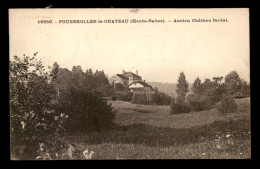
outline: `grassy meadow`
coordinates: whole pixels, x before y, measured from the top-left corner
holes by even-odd
[[[139,105],[121,101],[110,101],[113,107],[117,110],[115,124],[113,128],[98,132],[84,133],[74,133],[67,136],[67,140],[74,143],[78,151],[77,158],[83,160],[82,152],[86,149],[96,152],[93,159],[230,159],[246,159],[251,158],[250,105],[250,98],[235,100],[239,107],[236,113],[224,115],[218,112],[216,108],[208,111],[194,112],[183,114],[170,114],[170,106],[144,105]]]

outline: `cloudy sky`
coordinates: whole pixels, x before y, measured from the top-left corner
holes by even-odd
[[[131,9],[94,9],[90,10],[84,9],[69,9],[65,10],[57,9],[32,9],[30,10],[10,10],[9,26],[10,34],[10,58],[15,55],[21,56],[24,54],[31,55],[37,51],[38,55],[46,66],[51,66],[56,60],[61,67],[68,68],[70,71],[73,65],[80,65],[84,71],[88,68],[92,68],[92,70],[103,70],[110,76],[122,72],[122,69],[134,72],[138,70],[139,74],[147,81],[176,83],[180,72],[183,70],[188,81],[192,83],[197,76],[203,80],[206,78],[212,78],[215,76],[224,76],[235,69],[243,79],[249,81],[249,18],[248,9],[162,9],[140,9],[137,13],[128,11]],[[59,20],[66,20],[69,19],[80,19],[87,20],[94,19],[98,20],[115,19],[165,19],[166,23],[113,23],[65,24],[58,24]],[[226,19],[230,22],[184,22],[180,23],[168,22],[169,20],[180,19],[190,20],[195,19],[214,19]],[[38,24],[38,20],[47,20],[53,20],[53,24]]]

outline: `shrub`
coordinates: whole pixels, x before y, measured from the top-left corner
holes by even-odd
[[[171,113],[174,114],[186,113],[190,112],[191,109],[190,108],[188,104],[184,102],[185,101],[177,98],[177,100],[173,100],[171,104]]]
[[[57,112],[63,112],[69,115],[69,120],[70,126],[69,124],[69,129],[73,131],[84,131],[93,129],[98,130],[110,127],[113,123],[115,116],[113,109],[109,103],[105,100],[100,97],[91,90],[82,88],[70,87],[63,92],[58,99]]]
[[[53,96],[54,88],[51,83],[48,82],[49,74],[45,72],[44,67],[41,62],[32,57],[26,56],[22,59],[16,56],[14,58],[10,63],[10,130],[10,153],[14,158],[23,160],[30,159],[35,159],[38,154],[37,151],[39,147],[39,143],[45,143],[46,146],[49,146],[48,152],[49,156],[55,153],[59,153],[59,149],[52,145],[56,145],[60,135],[64,133],[64,127],[66,123],[66,118],[54,120],[57,114],[51,104],[51,96]],[[58,144],[62,145],[64,144],[61,140]]]
[[[191,110],[195,111],[199,111],[208,110],[212,108],[213,108],[213,107],[215,104],[214,100],[213,102],[210,98],[206,99],[202,99],[194,100],[188,103],[191,109]]]
[[[174,114],[186,113],[190,112],[190,107],[185,103],[172,103],[171,106],[171,113]]]
[[[189,107],[190,105],[191,110],[196,111],[201,111],[205,110],[205,104],[203,102],[191,101],[193,102],[189,102]]]
[[[170,104],[172,100],[172,98],[166,94],[162,92],[158,92],[152,95],[152,103],[159,105],[170,105]]]
[[[146,94],[135,94],[133,97],[132,103],[137,104],[150,104],[153,102],[147,101]]]
[[[212,96],[208,95],[198,94],[189,94],[186,98],[185,102],[189,105],[192,111],[199,111],[208,110],[212,108],[216,104],[216,100]]]
[[[122,91],[120,92],[116,92],[114,97],[118,100],[125,101],[132,101],[133,94],[130,92],[126,91]]]
[[[218,107],[218,110],[222,113],[224,114],[231,113],[235,112],[237,109],[237,103],[236,105],[235,101],[232,96],[225,96],[221,99],[220,104]]]

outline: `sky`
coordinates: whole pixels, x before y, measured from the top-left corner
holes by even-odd
[[[136,12],[130,12],[132,9],[111,9],[15,9],[9,10],[9,24],[10,60],[14,55],[21,56],[24,54],[31,56],[38,51],[37,57],[40,58],[45,66],[51,66],[55,61],[62,67],[71,70],[73,66],[80,65],[84,71],[90,68],[93,70],[103,70],[109,77],[123,71],[121,70],[136,72],[137,69],[143,80],[154,82],[163,82],[176,83],[179,75],[183,70],[187,80],[191,83],[198,77],[202,80],[216,76],[224,76],[233,70],[237,71],[241,78],[249,82],[250,81],[249,50],[249,16],[248,9],[140,9]],[[70,19],[89,20],[128,19],[147,19],[164,19],[166,23],[99,23],[77,24],[58,24],[59,20],[68,20]],[[174,19],[184,20],[201,19],[212,19],[228,19],[228,22],[191,22],[173,23]],[[54,24],[39,24],[38,20],[52,20]]]

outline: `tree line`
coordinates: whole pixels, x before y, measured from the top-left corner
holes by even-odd
[[[73,86],[76,87],[89,89],[93,91],[102,97],[110,96],[114,93],[113,88],[110,84],[103,70],[99,71],[100,70],[96,70],[93,74],[93,72],[91,68],[86,70],[84,73],[81,67],[82,66],[73,66],[71,71],[65,68],[60,68],[58,64],[58,63],[55,62],[52,69],[51,74],[54,78],[53,79],[53,83],[57,86],[69,87]]]
[[[188,87],[189,85],[183,72],[180,73],[178,80],[176,92],[177,92],[177,96],[172,102],[171,107],[172,113],[184,113],[192,111],[199,111],[211,109],[217,102],[221,102],[219,109],[223,112],[228,112],[235,111],[236,109],[234,98],[242,98],[250,96],[250,86],[247,82],[240,78],[236,71],[232,71],[224,77],[213,77],[213,79],[205,79],[203,83],[201,81],[199,77],[196,78],[192,86],[192,92],[188,95]],[[232,110],[228,109],[232,108]]]

